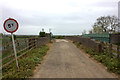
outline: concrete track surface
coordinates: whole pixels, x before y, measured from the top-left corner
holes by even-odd
[[[38,68],[33,77],[34,78],[116,78],[117,76],[112,73],[107,72],[107,71],[103,65],[99,64],[91,59],[85,54],[80,51],[80,49],[76,48],[76,46],[72,43],[69,41],[62,39],[56,39],[49,51],[48,54],[42,63]]]

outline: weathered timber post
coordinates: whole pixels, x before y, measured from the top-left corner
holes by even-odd
[[[37,38],[35,38],[34,42],[35,40],[35,48],[37,48]]]
[[[120,52],[119,50],[120,48],[118,45],[117,48],[117,58],[119,58]]]
[[[25,46],[26,48],[28,44],[27,41],[29,40],[25,39]]]
[[[6,48],[8,52],[10,51],[10,47],[8,42],[6,42]],[[5,45],[4,46],[5,48]]]
[[[36,48],[36,38],[33,38],[33,42],[34,40],[33,45],[34,43],[33,47]]]
[[[102,52],[102,45],[100,44],[98,44],[98,52]]]
[[[32,39],[29,39],[28,42],[29,49],[33,48],[32,47],[31,44],[32,46]]]
[[[17,39],[16,41],[17,45],[19,51],[20,49],[19,41]]]
[[[110,42],[109,47],[109,56],[112,57],[112,44]]]
[[[101,44],[101,52],[104,54],[103,52],[106,51],[105,45],[104,42],[100,42]]]

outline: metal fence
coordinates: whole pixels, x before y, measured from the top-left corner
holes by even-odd
[[[89,38],[97,40],[102,42],[106,42],[110,43],[110,34],[108,33],[102,33],[100,34],[85,34],[81,36],[85,38],[86,38],[90,37]]]

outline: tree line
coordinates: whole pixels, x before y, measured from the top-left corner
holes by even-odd
[[[119,22],[117,17],[115,16],[102,16],[98,18],[97,17],[96,21],[92,27],[92,28],[93,29],[89,30],[89,34],[96,33],[118,33],[119,31],[119,27],[118,22]],[[87,33],[86,32],[85,29],[82,33],[83,34]]]

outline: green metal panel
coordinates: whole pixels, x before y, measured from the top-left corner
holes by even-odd
[[[104,42],[110,42],[110,37],[109,33],[104,33],[100,34],[85,34],[81,36],[86,38],[89,37],[93,39],[98,40]]]

